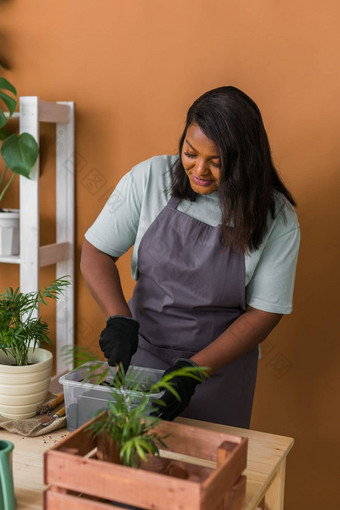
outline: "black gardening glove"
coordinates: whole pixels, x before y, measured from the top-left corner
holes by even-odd
[[[121,316],[112,316],[107,320],[105,329],[101,333],[99,343],[101,349],[108,360],[108,364],[111,366],[115,366],[121,363],[126,373],[130,363],[132,355],[136,352],[138,345],[138,337],[139,323],[133,319]]]
[[[176,376],[168,382],[170,383],[180,396],[180,401],[168,390],[165,391],[161,398],[165,406],[156,403],[152,404],[154,409],[152,413],[162,419],[171,421],[177,417],[188,406],[197,386],[202,380],[200,374],[197,374],[197,379],[191,376]],[[184,359],[180,359],[175,362],[176,363],[164,372],[163,377],[180,368],[196,366],[193,362]]]

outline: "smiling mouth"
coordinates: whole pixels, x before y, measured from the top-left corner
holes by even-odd
[[[208,186],[212,184],[214,182],[211,180],[204,179],[194,176],[196,175],[192,175],[193,180],[196,184],[204,186]]]

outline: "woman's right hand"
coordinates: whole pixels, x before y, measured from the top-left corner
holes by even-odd
[[[108,360],[108,364],[114,367],[117,365],[121,364],[125,373],[127,372],[132,356],[136,351],[138,346],[138,337],[139,323],[132,318],[121,316],[114,316],[107,319],[106,326],[101,333],[99,343],[102,351]]]

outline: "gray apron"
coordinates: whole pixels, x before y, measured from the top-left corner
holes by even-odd
[[[166,370],[179,358],[190,358],[215,340],[245,309],[245,266],[243,254],[233,252],[230,247],[225,248],[219,240],[220,226],[214,227],[197,220],[176,209],[180,199],[172,197],[148,229],[141,240],[138,252],[138,279],[129,305],[132,315],[140,324],[139,347],[132,359],[134,365]],[[197,387],[189,405],[180,416],[245,428],[249,428],[257,372],[258,346],[237,360],[217,372]]]

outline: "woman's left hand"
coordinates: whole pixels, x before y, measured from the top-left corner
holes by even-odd
[[[195,377],[191,376],[179,375],[173,378],[169,382],[178,394],[180,398],[180,400],[169,390],[165,391],[161,399],[166,406],[153,404],[154,410],[152,414],[162,419],[170,421],[174,420],[188,406],[198,384],[200,383],[199,376]],[[170,374],[175,371],[184,367],[192,367],[193,364],[183,359],[181,359],[176,361],[176,363],[164,372],[163,377]]]

